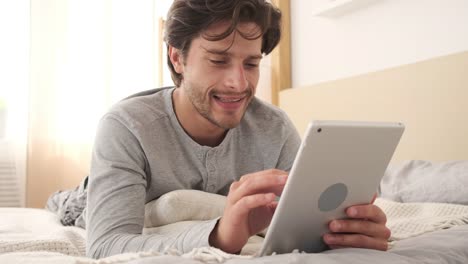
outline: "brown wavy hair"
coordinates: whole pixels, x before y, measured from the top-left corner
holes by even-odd
[[[281,14],[280,10],[264,0],[174,0],[174,1],[167,15],[165,26],[164,39],[168,48],[167,61],[168,65],[171,72],[171,76],[176,86],[180,86],[183,76],[175,71],[169,57],[169,45],[181,51],[185,59],[193,39],[199,36],[211,41],[216,41],[224,39],[237,29],[238,23],[253,22],[259,26],[259,31],[248,34],[237,31],[243,37],[250,40],[256,39],[262,37],[262,43],[261,52],[265,54],[269,54],[279,42],[281,34]],[[230,21],[230,25],[224,33],[213,35],[202,32],[213,24],[222,21]]]

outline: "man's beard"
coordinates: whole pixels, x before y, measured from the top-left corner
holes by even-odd
[[[214,100],[213,95],[217,91],[210,91],[207,96],[209,97],[204,100],[204,94],[197,92],[201,89],[198,89],[192,85],[185,82],[184,87],[186,90],[188,98],[197,112],[211,123],[216,126],[226,130],[234,128],[238,126],[244,115],[246,111],[247,107],[252,99],[252,89],[248,89],[245,93],[245,98],[242,100],[246,100],[244,103],[242,115],[240,118],[232,117],[234,118],[225,118],[225,120],[217,120],[214,115],[211,105],[211,100]],[[236,113],[231,114],[236,116]]]

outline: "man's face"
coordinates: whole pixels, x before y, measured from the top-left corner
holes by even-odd
[[[188,53],[181,66],[183,79],[180,87],[198,113],[219,128],[228,129],[236,127],[240,122],[250,102],[254,96],[259,77],[259,64],[262,57],[261,50],[262,38],[251,40],[244,39],[240,34],[234,31],[231,35],[221,41],[210,41],[200,37],[193,39]],[[219,23],[209,27],[204,33],[209,35],[224,32],[228,25],[224,23]],[[253,23],[241,23],[237,29],[244,33],[256,33],[260,29]]]

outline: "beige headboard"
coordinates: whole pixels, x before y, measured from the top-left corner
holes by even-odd
[[[468,159],[468,52],[462,52],[425,61],[358,76],[309,86],[284,90],[280,95],[280,107],[286,111],[301,134],[305,131],[307,125],[311,119],[378,121],[397,121],[405,123],[406,130],[394,156],[393,162],[412,159],[421,159],[437,161],[447,160]]]

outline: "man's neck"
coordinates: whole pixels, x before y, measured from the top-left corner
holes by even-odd
[[[184,130],[194,141],[203,146],[207,146],[214,147],[219,145],[223,140],[228,130],[220,128],[212,123],[206,118],[199,114],[181,88],[176,88],[173,93],[172,96],[174,111],[180,124]]]

